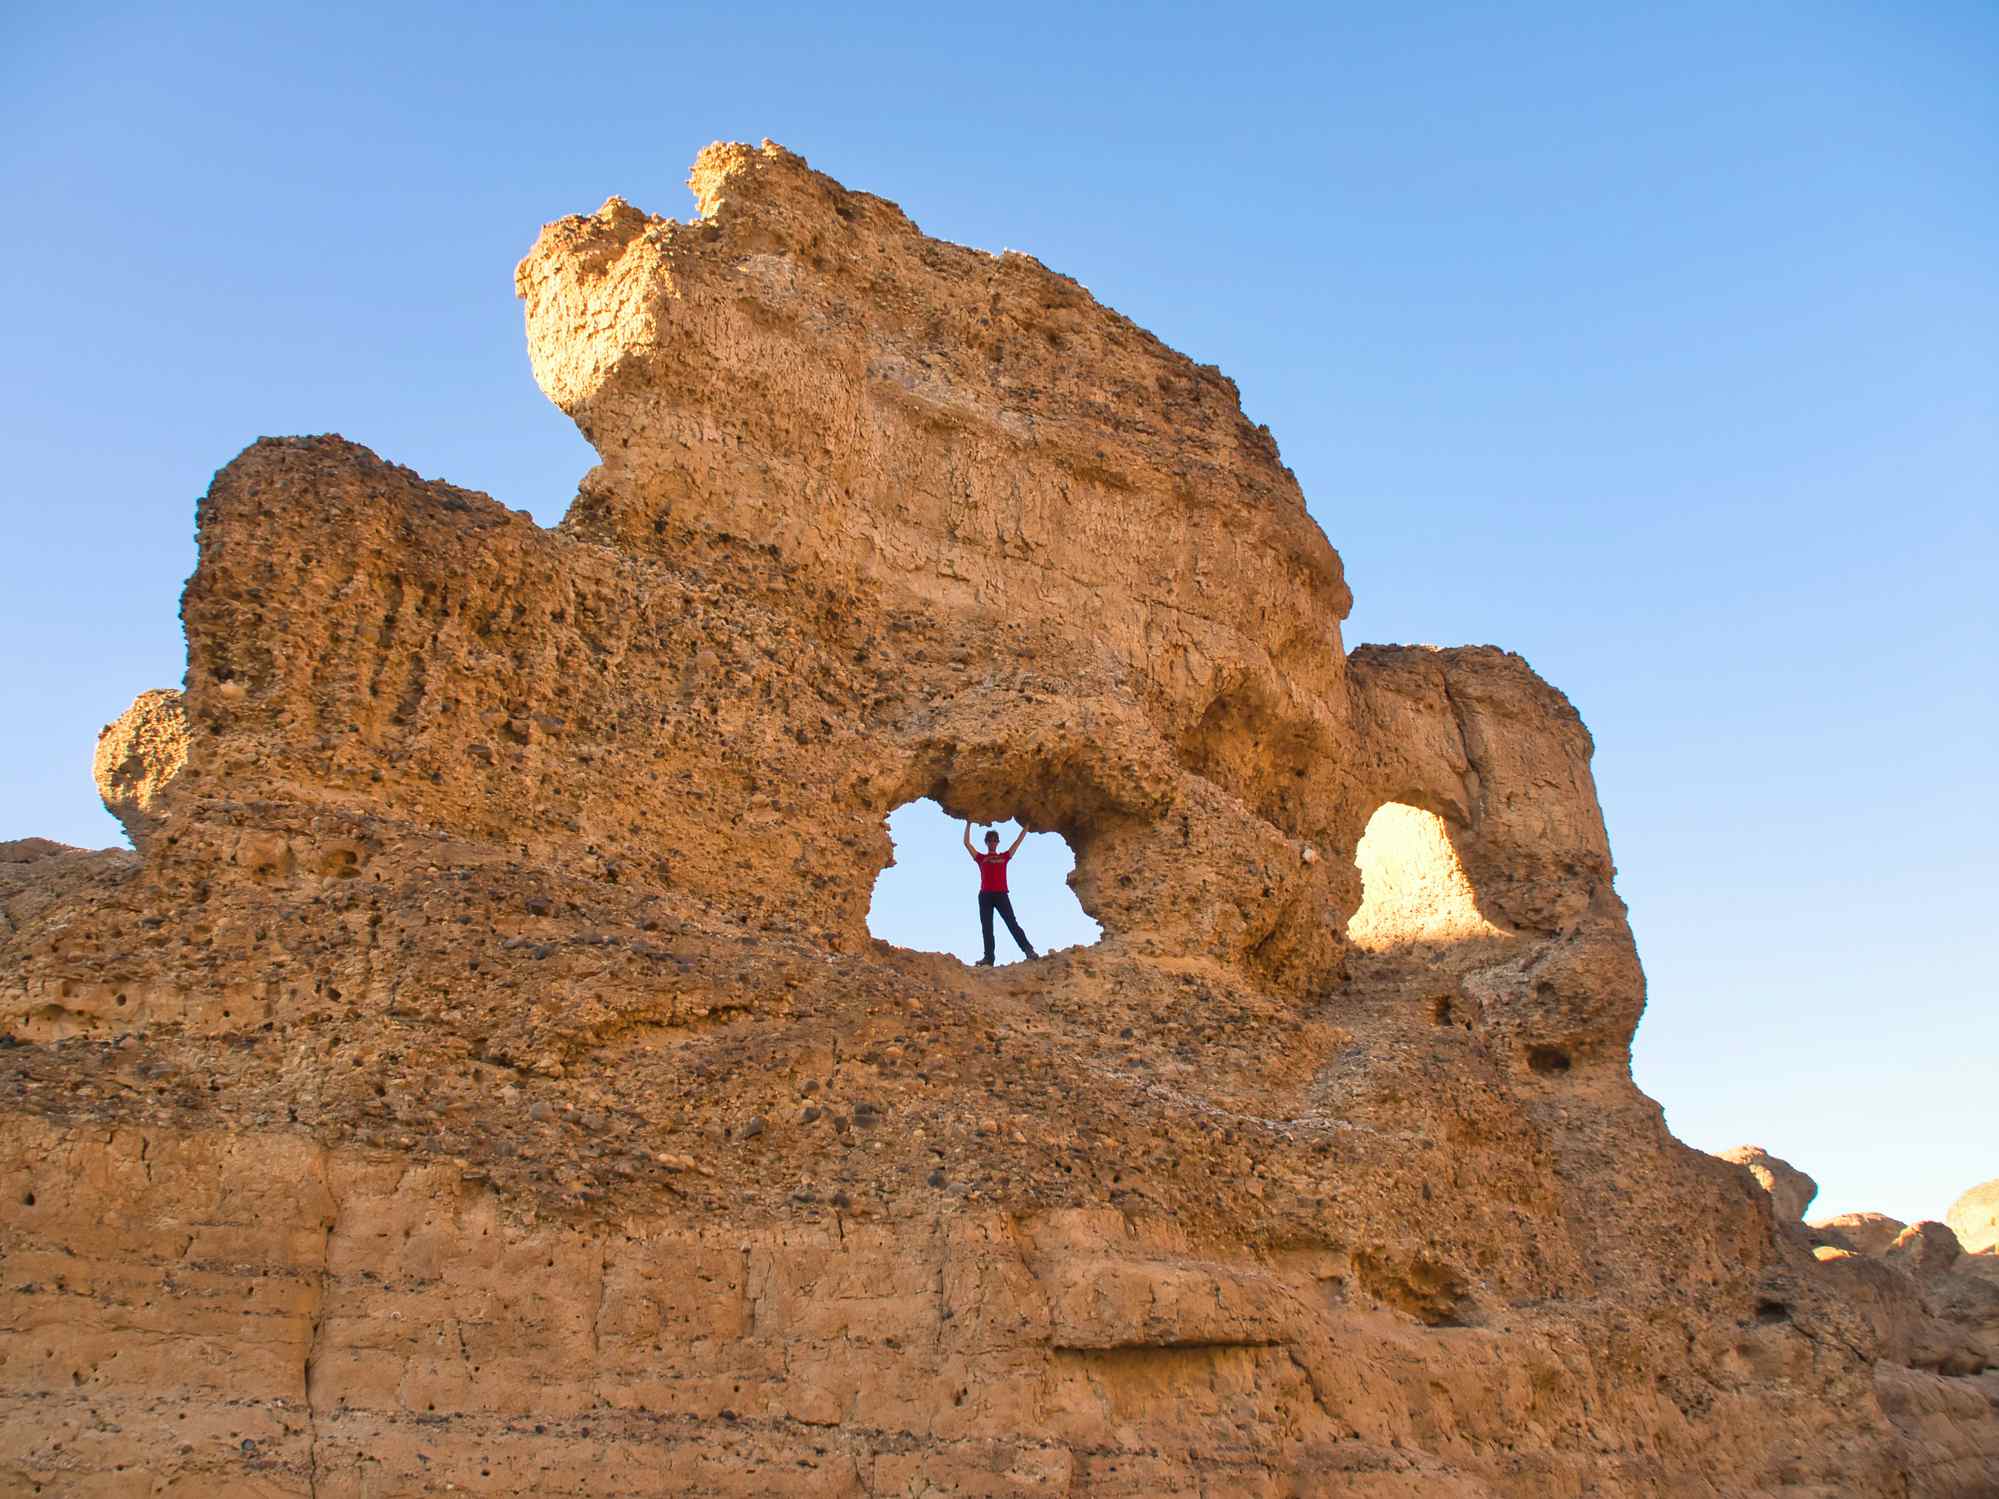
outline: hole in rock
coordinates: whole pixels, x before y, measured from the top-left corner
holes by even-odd
[[[1383,952],[1424,944],[1446,944],[1504,935],[1478,909],[1476,897],[1442,818],[1432,811],[1399,802],[1387,802],[1374,812],[1355,851],[1355,861],[1363,880],[1363,901],[1348,923],[1348,938],[1362,950]]]
[[[868,921],[869,934],[899,947],[952,955],[970,965],[983,953],[979,914],[980,869],[962,848],[963,823],[948,816],[935,800],[926,798],[897,807],[887,820],[894,851],[891,862],[876,879]],[[1029,833],[1005,868],[1013,912],[1028,940],[1039,954],[1098,942],[1102,929],[1084,910],[1067,882],[1076,860],[1061,835]],[[994,917],[994,959],[1003,965],[1021,957],[1001,918]],[[991,825],[1003,853],[1022,831],[1014,822]],[[973,827],[973,846],[983,853],[987,824]]]
[[[1756,1306],[1756,1318],[1759,1323],[1767,1325],[1790,1321],[1791,1309],[1786,1303],[1773,1300],[1761,1300]]]
[[[1541,1074],[1556,1074],[1570,1071],[1572,1063],[1570,1055],[1564,1048],[1547,1045],[1534,1045],[1529,1047],[1527,1059],[1531,1070]]]

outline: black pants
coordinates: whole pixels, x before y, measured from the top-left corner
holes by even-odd
[[[979,910],[984,949],[984,962],[991,963],[994,959],[994,940],[993,917],[995,910],[1001,915],[1009,932],[1024,956],[1033,957],[1034,953],[1015,916],[1008,893],[980,891],[979,896]]]

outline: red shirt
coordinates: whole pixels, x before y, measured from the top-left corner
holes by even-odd
[[[1007,889],[1006,864],[1013,855],[1009,852],[976,853],[972,854],[981,868],[981,893],[1006,893]]]

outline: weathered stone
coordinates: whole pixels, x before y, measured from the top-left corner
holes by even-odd
[[[185,764],[188,752],[187,727],[180,691],[156,690],[142,693],[120,717],[102,731],[96,749],[93,769],[99,792],[107,808],[120,820],[136,848],[157,829],[165,815],[168,788]],[[217,691],[227,691],[226,681]]]
[[[1884,1253],[1908,1225],[1882,1214],[1870,1212],[1854,1212],[1811,1221],[1807,1227],[1822,1234],[1836,1244],[1860,1253],[1879,1256]]]
[[[1791,1223],[1800,1221],[1819,1188],[1812,1178],[1789,1163],[1771,1155],[1760,1146],[1743,1145],[1719,1153],[1719,1158],[1744,1168],[1771,1197],[1772,1210],[1781,1222]]]
[[[1922,1221],[1905,1228],[1884,1252],[1884,1257],[1905,1265],[1920,1276],[1932,1276],[1950,1269],[1961,1255],[1961,1244],[1947,1224],[1935,1221]]]
[[[141,854],[0,850],[0,1255],[0,1489],[214,1493],[1350,1494],[1973,1493],[1999,1479],[1998,1424],[1974,1387],[1988,1329],[1984,1281],[1846,1254],[1819,1261],[1742,1173],[1673,1142],[1627,1069],[1644,993],[1575,710],[1521,660],[1493,648],[1342,647],[1347,583],[1268,433],[1243,417],[1233,389],[1028,257],[947,246],[777,147],[719,146],[696,163],[700,220],[678,225],[619,203],[548,226],[518,272],[536,375],[601,456],[556,530],[331,437],[263,440],[222,470],[200,506],[181,732],[161,697],[108,750],[107,792]],[[987,975],[870,940],[864,920],[894,807],[916,797],[1066,835],[1098,946]]]
[[[1965,1252],[1975,1254],[1999,1250],[1999,1177],[1969,1189],[1957,1198],[1946,1214],[1945,1220],[1955,1234]]]

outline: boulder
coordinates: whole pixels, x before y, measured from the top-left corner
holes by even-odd
[[[1931,1277],[1950,1270],[1961,1255],[1961,1247],[1955,1233],[1945,1224],[1930,1219],[1909,1226],[1897,1236],[1884,1253],[1884,1258],[1903,1265],[1920,1277]]]
[[[1879,1255],[1885,1252],[1908,1225],[1887,1215],[1871,1212],[1851,1212],[1811,1221],[1807,1226],[1821,1236],[1823,1241],[1864,1254]]]
[[[1771,1197],[1773,1213],[1783,1222],[1798,1222],[1819,1189],[1815,1180],[1785,1161],[1770,1154],[1760,1145],[1742,1145],[1719,1153],[1719,1158],[1744,1168]]]
[[[142,693],[117,720],[102,729],[94,756],[93,771],[104,805],[119,819],[136,848],[142,845],[164,818],[166,790],[185,766],[188,756],[188,727],[180,691],[158,688]]]
[[[1994,1178],[1971,1188],[1958,1197],[1947,1212],[1945,1220],[1953,1231],[1965,1252],[1974,1254],[1999,1249],[1999,1178]]]

